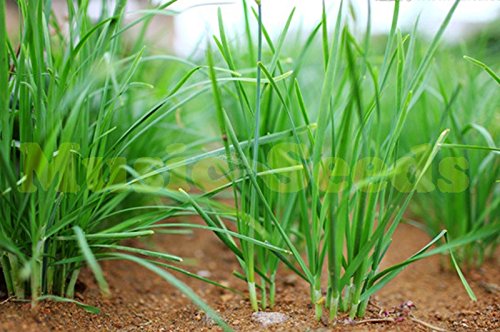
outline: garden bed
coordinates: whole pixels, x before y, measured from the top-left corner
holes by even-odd
[[[246,298],[179,274],[179,278],[188,284],[225,318],[236,331],[270,330],[275,331],[319,331],[338,330],[383,331],[391,330],[404,331],[429,331],[432,327],[455,331],[492,331],[500,329],[500,307],[498,283],[500,276],[497,254],[495,260],[487,263],[480,270],[465,273],[479,300],[475,303],[470,300],[455,272],[442,270],[439,257],[433,257],[411,265],[373,299],[366,317],[355,325],[341,317],[335,325],[314,321],[314,311],[311,307],[307,285],[284,269],[280,270],[276,306],[273,310],[287,315],[287,322],[265,328],[252,319],[252,312]],[[104,273],[111,286],[112,294],[111,298],[102,298],[89,270],[84,272],[77,290],[76,298],[84,303],[97,306],[102,310],[98,315],[91,314],[73,305],[50,302],[42,303],[32,311],[30,304],[8,301],[0,304],[0,331],[101,331],[105,330],[134,331],[213,331],[219,330],[209,319],[176,289],[154,274],[129,262],[103,262]],[[184,257],[192,266],[188,269],[243,291],[247,286],[230,274],[239,268],[233,255],[209,232],[197,232],[188,238],[177,236],[156,236],[153,245]],[[409,225],[401,225],[394,237],[394,243],[384,261],[384,266],[396,263],[406,258],[428,242],[427,236]],[[139,242],[134,245],[149,246],[153,243]],[[407,308],[410,300],[416,308]]]

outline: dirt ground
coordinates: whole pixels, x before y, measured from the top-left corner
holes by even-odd
[[[483,268],[466,274],[469,281],[479,300],[475,303],[469,299],[456,274],[450,271],[441,271],[439,257],[433,257],[412,265],[374,297],[367,316],[364,320],[353,323],[342,317],[334,324],[325,321],[315,322],[309,301],[307,285],[282,269],[277,291],[277,304],[273,311],[287,314],[287,322],[265,328],[253,320],[249,304],[244,298],[211,285],[182,276],[178,276],[195,290],[199,295],[221,314],[236,331],[444,331],[500,331],[499,260],[497,254],[495,259],[485,264]],[[72,304],[45,302],[33,310],[29,304],[10,301],[0,302],[0,331],[220,331],[218,327],[174,288],[157,276],[129,262],[114,261],[104,263],[103,268],[112,290],[111,298],[102,298],[89,272],[85,270],[81,278],[82,284],[76,298],[101,309],[100,315],[90,314]],[[151,243],[142,242],[137,245],[151,246],[191,259],[187,268],[193,272],[209,275],[211,279],[245,291],[245,284],[231,276],[231,272],[239,268],[232,255],[225,249],[212,234],[202,231],[190,236],[156,236]],[[429,240],[424,234],[411,226],[401,225],[395,235],[393,244],[384,262],[386,266],[403,260],[422,247]],[[409,308],[410,300],[416,307]]]

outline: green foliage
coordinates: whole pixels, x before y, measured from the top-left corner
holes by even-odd
[[[153,15],[166,13],[172,1],[148,11],[134,22],[124,21],[125,0],[118,1],[112,13],[104,11],[96,22],[87,15],[88,1],[80,1],[78,8],[69,2],[68,32],[53,21],[48,2],[19,1],[23,23],[19,46],[12,44],[5,27],[5,0],[0,0],[0,217],[0,267],[9,295],[36,301],[45,299],[72,302],[94,313],[95,309],[72,299],[80,269],[88,265],[104,295],[110,291],[98,261],[126,259],[152,271],[181,290],[226,330],[230,328],[195,294],[166,270],[177,272],[226,288],[217,282],[196,275],[178,266],[183,259],[171,254],[132,247],[119,241],[162,233],[185,233],[192,229],[212,231],[234,255],[242,268],[233,275],[247,282],[252,309],[273,307],[277,301],[276,282],[280,265],[288,268],[310,284],[310,296],[318,320],[326,307],[333,319],[339,311],[362,317],[372,296],[412,262],[437,254],[448,255],[472,300],[474,295],[458,265],[482,261],[495,252],[500,236],[498,90],[498,63],[488,55],[486,37],[476,47],[441,45],[441,39],[460,1],[456,1],[431,41],[418,37],[418,21],[408,35],[398,29],[399,1],[395,1],[390,34],[374,43],[369,16],[365,32],[356,31],[353,8],[342,2],[335,18],[325,10],[318,14],[318,23],[310,32],[299,31],[293,40],[295,10],[291,11],[276,39],[265,27],[261,1],[242,1],[244,38],[235,42],[228,33],[219,10],[219,30],[212,43],[207,43],[206,59],[183,59],[169,55],[149,53],[143,38]],[[426,246],[403,262],[381,270],[380,266],[399,224],[406,221],[425,229],[433,239]],[[168,222],[164,219],[199,215],[206,224]],[[134,25],[142,25],[140,37],[126,44],[124,35]]]
[[[0,165],[2,172],[0,180],[0,269],[9,295],[19,299],[32,298],[33,304],[44,299],[72,302],[92,312],[97,309],[72,300],[80,269],[87,263],[104,295],[109,294],[109,286],[97,261],[112,258],[133,261],[158,274],[181,290],[227,330],[220,317],[186,286],[164,270],[165,268],[189,275],[187,270],[163,262],[182,262],[181,258],[164,253],[118,245],[121,240],[153,235],[153,223],[183,212],[175,207],[166,208],[164,204],[144,206],[132,186],[126,184],[138,177],[140,157],[168,158],[166,151],[152,146],[156,133],[171,125],[174,111],[200,94],[197,86],[187,88],[188,80],[200,67],[168,72],[161,84],[171,92],[155,95],[164,88],[155,89],[140,72],[147,71],[152,60],[143,47],[129,49],[122,37],[132,25],[147,21],[151,14],[162,13],[173,1],[157,8],[131,24],[124,23],[125,0],[118,1],[111,11],[105,5],[100,19],[94,20],[87,16],[89,1],[69,2],[67,32],[54,20],[49,1],[18,1],[22,24],[19,45],[12,45],[6,32],[5,2],[1,0],[0,6]],[[169,132],[160,139],[168,139]],[[151,147],[142,151],[146,143]]]
[[[453,95],[449,97],[444,84],[435,92],[433,77],[440,83],[455,71],[447,72],[433,63],[441,59],[438,46],[459,2],[455,2],[433,39],[428,43],[416,35],[417,24],[410,35],[398,31],[399,1],[395,2],[392,27],[382,51],[371,47],[370,18],[365,36],[358,38],[342,5],[334,20],[324,10],[320,24],[300,41],[290,41],[289,32],[295,11],[292,11],[275,43],[262,23],[263,13],[258,3],[254,12],[257,47],[253,45],[254,37],[248,30],[250,19],[248,5],[244,0],[247,50],[256,50],[255,56],[248,56],[229,42],[222,16],[219,12],[219,35],[214,38],[223,64],[232,72],[246,72],[252,67],[257,86],[247,86],[236,80],[232,86],[220,85],[227,75],[215,72],[216,60],[209,49],[208,56],[216,112],[227,163],[220,168],[233,195],[235,211],[214,221],[208,214],[214,207],[191,196],[192,204],[210,227],[228,228],[227,223],[234,224],[238,233],[289,250],[289,255],[244,242],[239,249],[230,237],[223,240],[238,258],[244,273],[237,275],[248,282],[250,301],[254,310],[275,305],[275,281],[280,263],[291,269],[311,285],[311,298],[318,320],[325,305],[333,319],[339,311],[348,311],[351,317],[364,315],[370,296],[390,281],[409,264],[432,254],[451,254],[453,263],[471,297],[475,298],[457,264],[453,251],[460,257],[464,247],[476,241],[497,241],[499,229],[495,216],[498,202],[491,197],[498,170],[497,148],[492,138],[485,142],[455,140],[463,129],[446,119],[452,112]],[[475,226],[457,234],[450,223],[437,223],[430,233],[433,242],[405,261],[380,272],[380,264],[390,246],[396,227],[405,219],[409,205],[414,212],[421,201],[421,191],[430,185],[428,174],[437,168],[453,183],[437,181],[436,186],[443,190],[460,182],[462,173],[453,169],[457,159],[447,160],[441,170],[439,164],[450,149],[482,149],[494,171],[485,174],[488,188],[476,187],[482,192],[477,211],[485,214]],[[273,134],[288,130],[292,136],[264,145],[259,143],[263,134]],[[325,263],[328,267],[328,294],[321,293]],[[455,209],[452,195],[439,192],[449,209]],[[493,70],[477,60],[473,63],[479,65],[492,76]],[[485,105],[483,114],[492,117],[492,108]],[[431,222],[428,210],[421,220]],[[323,60],[314,50],[323,48]],[[292,73],[279,82],[274,78]],[[489,82],[487,90],[498,89]],[[439,93],[442,97],[427,103]],[[431,245],[439,245],[438,249],[430,251]],[[305,133],[297,129],[309,127]],[[462,209],[455,213],[466,215]],[[323,71],[318,72],[321,63]]]

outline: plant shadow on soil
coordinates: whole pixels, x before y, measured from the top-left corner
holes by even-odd
[[[246,299],[217,287],[181,275],[177,276],[189,285],[209,304],[216,309],[236,331],[426,331],[434,330],[465,331],[492,331],[500,329],[500,296],[498,283],[500,276],[498,254],[477,271],[466,272],[466,276],[478,298],[477,302],[470,301],[455,271],[442,271],[440,257],[432,257],[411,265],[374,297],[369,307],[367,317],[355,324],[340,316],[336,324],[315,321],[308,294],[308,285],[284,269],[279,272],[280,278],[277,287],[277,303],[273,311],[286,314],[289,318],[286,322],[264,328],[252,319],[252,312]],[[112,297],[102,298],[89,271],[84,270],[81,277],[81,284],[76,293],[76,299],[101,308],[101,313],[97,315],[88,313],[72,304],[42,302],[33,310],[30,304],[11,301],[0,301],[0,331],[214,331],[220,330],[181,293],[154,274],[129,262],[116,261],[102,263],[107,279],[111,285]],[[233,256],[212,234],[205,231],[198,231],[187,237],[168,235],[158,235],[148,242],[134,241],[134,245],[145,247],[155,247],[186,258],[187,269],[245,292],[245,284],[230,274],[239,268]],[[393,244],[384,260],[384,266],[394,264],[406,258],[425,245],[428,240],[425,234],[411,226],[401,225],[395,234]]]

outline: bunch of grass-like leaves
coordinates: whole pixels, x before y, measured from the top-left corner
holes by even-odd
[[[6,32],[5,0],[0,0],[0,272],[8,295],[20,299],[32,298],[33,303],[43,299],[71,301],[80,269],[87,263],[92,271],[102,292],[108,295],[109,287],[97,262],[103,259],[124,259],[133,261],[157,273],[166,280],[176,286],[226,328],[223,322],[194,292],[164,269],[169,268],[186,273],[183,269],[166,263],[183,261],[177,256],[120,245],[121,240],[151,235],[154,223],[177,213],[177,209],[166,205],[140,207],[128,198],[134,191],[127,183],[139,175],[131,158],[151,157],[159,152],[154,145],[144,145],[144,141],[151,143],[158,125],[165,125],[165,117],[200,94],[198,87],[184,88],[192,70],[176,81],[167,83],[170,92],[161,94],[143,81],[136,81],[141,77],[137,72],[150,58],[144,57],[144,48],[124,48],[123,35],[131,26],[147,22],[152,15],[164,11],[173,1],[149,11],[134,22],[124,24],[126,1],[121,0],[109,7],[104,0],[100,17],[94,21],[88,14],[89,1],[68,2],[68,25],[64,29],[51,12],[50,1],[18,1],[21,22],[19,44],[12,44]],[[163,139],[169,139],[163,128]]]
[[[461,245],[492,234],[492,229],[469,233],[457,240],[447,241],[446,229],[437,234],[429,244],[403,262],[381,271],[380,264],[390,246],[393,235],[417,189],[452,128],[440,130],[436,125],[431,145],[425,146],[417,159],[411,149],[401,146],[409,114],[418,111],[414,105],[426,91],[426,80],[436,49],[459,1],[455,2],[422,57],[416,55],[414,35],[403,35],[398,29],[399,1],[395,2],[392,26],[383,55],[379,57],[372,53],[370,16],[363,39],[359,40],[352,31],[351,22],[356,16],[349,17],[342,2],[336,18],[329,17],[325,9],[318,25],[305,39],[301,47],[296,40],[288,49],[286,43],[294,12],[292,11],[275,43],[263,24],[261,3],[257,1],[252,20],[247,2],[243,1],[245,16],[245,38],[243,44],[231,45],[225,31],[223,17],[219,15],[219,36],[214,38],[222,61],[232,73],[254,72],[254,80],[243,79],[235,75],[223,77],[215,71],[215,58],[209,50],[208,55],[216,111],[225,161],[216,166],[228,182],[198,197],[185,195],[212,230],[226,235],[220,238],[236,254],[244,273],[235,272],[236,276],[247,281],[251,305],[256,310],[274,305],[276,295],[275,280],[280,262],[310,284],[312,302],[319,320],[326,305],[332,318],[340,311],[349,313],[351,317],[364,315],[370,297],[412,262],[439,253],[446,253]],[[227,188],[232,190],[234,212],[223,210],[214,218],[215,207],[204,199]],[[239,235],[269,244],[256,246],[251,241],[237,245],[225,230],[234,226]],[[328,266],[328,293],[322,294],[324,264]],[[452,255],[454,264],[470,296],[474,297]],[[324,52],[312,52],[319,37]],[[257,33],[255,48],[252,25]],[[318,68],[322,69],[321,77],[317,77]],[[437,242],[443,245],[431,250]]]
[[[456,80],[455,86],[447,86],[446,81],[453,81],[451,77],[447,79],[447,75],[452,72],[445,69],[451,67],[448,61],[439,61],[442,72],[436,74],[438,87],[428,86],[429,95],[417,107],[428,110],[426,115],[417,117],[424,125],[420,134],[429,137],[432,131],[445,127],[452,128],[452,134],[443,145],[444,149],[429,172],[411,209],[420,222],[416,226],[420,226],[432,236],[440,232],[443,228],[448,230],[450,238],[459,239],[480,231],[492,233],[472,243],[467,244],[456,250],[457,260],[470,268],[479,267],[486,259],[494,254],[500,239],[500,203],[498,179],[500,175],[500,153],[498,137],[498,110],[500,106],[500,100],[498,92],[500,80],[492,69],[478,60],[466,56],[462,58],[457,56],[457,62],[462,64],[459,71],[456,67],[456,62],[452,62],[455,69],[452,74],[462,79]]]

